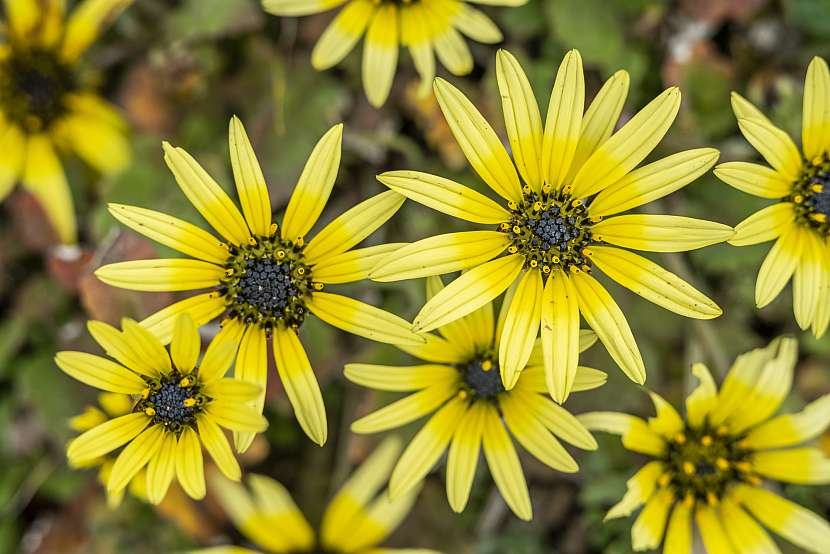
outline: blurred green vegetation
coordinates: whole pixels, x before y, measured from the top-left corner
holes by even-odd
[[[283,20],[263,14],[255,0],[140,0],[121,17],[88,59],[98,69],[103,92],[125,110],[133,126],[134,164],[123,175],[102,181],[76,160],[66,164],[81,218],[83,249],[73,253],[57,250],[33,199],[18,191],[0,209],[0,491],[0,553],[167,553],[236,534],[216,506],[174,498],[158,511],[129,497],[119,511],[108,510],[93,473],[68,470],[63,453],[71,433],[65,421],[95,399],[92,391],[71,381],[53,366],[53,352],[68,348],[98,351],[84,331],[89,317],[116,322],[123,315],[142,317],[171,301],[170,295],[130,294],[97,284],[90,271],[106,261],[171,254],[119,227],[106,211],[107,202],[131,203],[199,221],[164,165],[160,145],[163,139],[188,149],[230,192],[226,123],[233,113],[243,118],[262,163],[276,211],[282,210],[314,142],[335,122],[346,122],[343,163],[325,220],[382,189],[374,175],[389,169],[419,169],[483,187],[461,158],[434,102],[414,98],[417,80],[408,55],[404,53],[392,95],[383,110],[372,109],[361,95],[359,53],[353,53],[337,69],[317,74],[309,64],[311,48],[332,15]],[[728,93],[737,89],[763,107],[776,122],[799,138],[803,75],[811,55],[830,55],[830,3],[826,0],[679,0],[532,0],[517,9],[485,9],[504,30],[506,48],[519,56],[544,110],[560,57],[570,48],[579,48],[586,64],[589,98],[617,68],[629,71],[632,87],[623,117],[628,117],[668,85],[681,85],[685,99],[678,120],[653,157],[701,145],[721,148],[721,160],[752,159],[756,154],[737,132]],[[579,456],[583,472],[565,477],[523,457],[536,515],[533,524],[520,523],[506,511],[486,473],[479,474],[467,512],[454,517],[444,497],[443,473],[433,474],[409,520],[389,543],[439,548],[450,554],[629,553],[629,520],[601,523],[604,512],[624,494],[625,481],[642,462],[611,438],[602,436],[600,451]],[[754,278],[768,246],[741,248],[722,246],[654,259],[688,277],[726,309],[723,317],[703,324],[671,314],[614,285],[609,285],[628,317],[649,368],[649,385],[678,406],[689,387],[689,363],[702,359],[721,377],[736,354],[786,332],[801,338],[802,356],[789,410],[829,391],[830,339],[815,340],[795,327],[788,293],[759,313],[753,306]],[[248,469],[272,475],[290,487],[300,505],[313,520],[354,461],[364,455],[372,441],[348,433],[348,424],[386,399],[343,382],[339,375],[346,361],[406,363],[397,350],[337,333],[311,320],[302,330],[326,397],[331,433],[325,449],[315,447],[301,435],[274,378],[267,411],[272,426],[245,461]],[[651,208],[735,224],[763,204],[708,175]],[[649,415],[647,396],[623,377],[599,345],[588,352],[583,363],[609,371],[609,384],[598,391],[574,395],[568,407],[576,413],[601,407]],[[495,49],[472,43],[477,66],[470,78],[449,78],[467,92],[500,133],[503,129],[494,69]],[[396,218],[368,241],[412,240],[466,226],[408,201]],[[354,284],[344,291],[410,318],[422,304],[422,282],[386,285]],[[826,515],[830,512],[830,490],[789,486],[793,498]]]

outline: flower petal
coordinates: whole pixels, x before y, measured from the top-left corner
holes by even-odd
[[[275,15],[284,16],[298,16],[309,15],[323,12],[339,6],[350,0],[263,0],[262,4],[264,10]]]
[[[485,409],[483,438],[482,443],[485,457],[492,476],[502,496],[515,515],[521,519],[528,521],[532,518],[532,509],[527,486],[519,459],[514,446],[495,407],[489,406]]]
[[[661,489],[648,500],[644,508],[633,524],[631,533],[632,537],[632,546],[635,551],[655,549],[659,547],[665,531],[669,513],[674,503],[673,493],[668,489]]]
[[[452,510],[457,513],[461,513],[467,504],[475,475],[479,457],[487,407],[484,403],[474,402],[460,419],[450,444],[447,464],[446,483],[447,497]]]
[[[563,272],[556,271],[549,276],[544,288],[541,311],[541,341],[547,391],[557,403],[564,403],[573,388],[578,366],[580,348],[579,317],[579,306],[575,291],[569,277]]]
[[[376,5],[368,0],[356,0],[348,3],[337,15],[321,35],[312,52],[311,61],[314,68],[320,71],[328,69],[334,66],[344,59],[354,48],[357,43],[364,34],[376,10]]]
[[[369,102],[375,107],[379,107],[384,104],[390,92],[398,60],[399,42],[398,34],[399,26],[397,5],[392,4],[382,4],[375,13],[370,24],[365,38],[362,69],[364,89]]]
[[[99,280],[112,286],[132,290],[156,292],[163,291],[181,291],[207,288],[218,285],[221,279],[225,278],[225,269],[217,265],[202,261],[182,258],[135,260],[110,264],[103,266],[94,272]]]
[[[791,446],[809,441],[823,433],[830,425],[830,395],[826,395],[809,404],[799,413],[781,415],[767,421],[752,429],[744,440],[747,447],[754,450],[778,448]]]
[[[421,390],[438,383],[458,380],[458,370],[446,365],[435,364],[411,366],[393,366],[351,363],[344,366],[344,376],[350,381],[359,385],[377,390],[403,392]]]
[[[236,186],[245,219],[252,233],[258,236],[270,236],[271,216],[271,204],[267,186],[260,165],[241,120],[234,115],[229,125],[229,147],[233,173]]]
[[[257,413],[262,414],[264,406],[267,384],[268,368],[267,337],[265,331],[257,326],[249,326],[241,340],[237,356],[234,373],[235,380],[244,381],[256,387],[257,391],[249,403]],[[234,432],[234,441],[237,452],[241,454],[247,451],[256,436],[254,432]]]
[[[794,205],[789,202],[780,202],[764,208],[751,215],[736,226],[734,236],[727,242],[735,246],[741,246],[757,244],[776,239],[786,231],[795,221]]]
[[[77,4],[67,22],[62,42],[61,57],[68,62],[75,61],[97,38],[103,29],[125,9],[131,4],[133,0],[86,0]]]
[[[577,295],[580,311],[588,324],[596,333],[616,363],[630,379],[639,384],[644,384],[646,377],[646,373],[643,361],[635,340],[623,313],[605,288],[595,279],[586,273],[579,273],[572,276],[571,280]]]
[[[697,387],[689,394],[685,402],[686,406],[686,415],[689,425],[695,428],[700,428],[706,420],[706,418],[715,407],[717,403],[718,392],[717,387],[707,367],[701,363],[694,363],[690,372],[698,379],[699,383]]]
[[[126,415],[114,418],[92,428],[71,441],[67,450],[67,457],[70,464],[77,467],[94,460],[109,453],[132,440],[137,436],[149,425],[151,420],[144,413],[131,413]]]
[[[260,413],[250,406],[242,403],[256,397],[260,389],[255,385],[234,379],[225,378],[212,383],[205,388],[214,392],[218,395],[205,408],[205,412],[213,422],[233,431],[259,433],[265,430],[268,425],[267,421]]]
[[[726,241],[733,237],[735,231],[729,226],[710,221],[679,216],[646,214],[629,214],[610,218],[593,225],[594,238],[615,245],[642,251],[663,252],[682,252],[696,249]]]
[[[651,461],[645,465],[626,482],[627,486],[627,490],[623,498],[609,510],[604,519],[605,521],[617,518],[630,516],[635,510],[648,501],[657,487],[658,480],[664,472],[664,467],[662,461]]]
[[[159,504],[164,498],[175,475],[175,463],[177,440],[174,434],[170,433],[165,433],[157,455],[152,458],[149,463],[146,474],[146,479],[147,497],[151,504]]]
[[[629,450],[652,456],[662,456],[666,449],[666,441],[658,434],[643,420],[637,417],[626,414],[611,412],[589,412],[577,416],[577,420],[583,424],[590,431],[601,431],[619,435],[622,437],[623,446]]]
[[[25,160],[26,152],[26,138],[17,126],[11,125],[7,127],[0,121],[0,151],[5,152],[0,162],[0,201],[6,197],[17,182],[22,172]]]
[[[747,140],[766,160],[772,166],[786,179],[793,182],[798,178],[802,163],[801,156],[797,148],[787,133],[776,127],[767,120],[752,118],[744,118],[738,117],[738,124],[742,133]]]
[[[757,452],[751,455],[751,462],[753,469],[763,476],[788,483],[825,485],[830,483],[830,461],[820,449],[805,447],[779,450]]]
[[[802,141],[805,157],[810,160],[830,151],[830,71],[825,60],[817,56],[810,61],[804,87],[802,135]]]
[[[458,386],[456,382],[450,381],[437,383],[403,398],[371,413],[353,422],[350,428],[352,432],[360,434],[376,433],[400,427],[417,420],[426,415],[435,411],[457,392]]]
[[[279,375],[297,418],[298,422],[308,436],[316,443],[322,446],[327,440],[327,421],[325,408],[318,383],[304,349],[295,331],[287,329],[278,329],[274,332],[273,339],[274,358],[276,362]]]
[[[198,500],[205,496],[205,485],[203,459],[202,452],[197,433],[190,427],[186,427],[178,439],[175,464],[177,481],[191,498]]]
[[[172,341],[170,347],[170,354],[177,369],[181,372],[186,374],[196,367],[201,351],[201,339],[198,328],[190,315],[185,312],[178,317],[175,322]]]
[[[197,295],[172,304],[143,320],[139,323],[154,335],[163,343],[169,343],[172,338],[174,326],[177,316],[184,312],[188,312],[198,327],[212,320],[225,311],[224,299],[214,292],[210,292]]]
[[[337,284],[354,282],[369,278],[370,273],[385,257],[409,244],[407,243],[389,243],[358,249],[353,249],[332,257],[327,257],[313,267],[313,273],[314,281],[326,284]]]
[[[565,56],[559,66],[549,102],[544,131],[542,157],[542,170],[546,183],[559,190],[562,186],[569,172],[581,133],[583,112],[585,107],[585,87],[581,56],[577,50],[570,50]]]
[[[210,414],[204,414],[197,418],[197,423],[198,433],[202,443],[221,472],[229,479],[236,481],[240,480],[241,476],[241,469],[232,451],[225,434]]]
[[[161,377],[159,369],[143,356],[140,350],[136,348],[132,341],[128,340],[125,333],[123,333],[116,328],[100,321],[88,321],[87,326],[88,330],[92,336],[105,351],[110,356],[126,367],[137,373],[154,378]]]
[[[283,239],[294,240],[307,234],[315,224],[327,203],[338,174],[341,158],[343,123],[333,127],[318,141],[308,159],[287,206],[280,231]]]
[[[578,466],[576,462],[559,441],[538,419],[533,416],[520,400],[521,396],[508,394],[499,397],[499,405],[505,422],[511,434],[523,448],[540,461],[555,470],[567,473],[574,473],[578,471]]]
[[[720,517],[721,525],[733,546],[737,545],[738,552],[755,552],[767,554],[780,554],[780,550],[764,529],[733,500],[727,497],[723,501],[720,506]]]
[[[603,272],[616,282],[648,300],[670,311],[688,317],[699,319],[711,319],[721,315],[722,311],[714,302],[682,279],[646,258],[619,248],[598,246],[593,246],[587,249],[592,262]]]
[[[68,375],[90,386],[106,391],[127,394],[139,394],[147,386],[142,378],[120,365],[105,358],[83,352],[61,351],[55,357],[55,363]]]
[[[692,524],[691,515],[692,507],[685,502],[678,502],[675,505],[669,520],[663,547],[665,552],[675,554],[691,554],[692,550]]]
[[[521,278],[510,304],[499,341],[499,365],[503,384],[507,390],[512,389],[531,354],[540,326],[543,289],[541,272],[535,269],[528,269]]]
[[[34,195],[43,208],[56,231],[60,240],[65,244],[73,244],[77,241],[76,223],[73,202],[70,189],[63,169],[54,147],[49,137],[45,135],[35,135],[28,138],[25,162],[21,179],[22,185]]]
[[[745,162],[726,162],[718,165],[714,171],[715,176],[731,186],[746,193],[763,198],[779,199],[789,195],[793,184],[776,171],[763,165]]]
[[[124,489],[138,472],[157,454],[162,445],[164,437],[167,433],[162,425],[153,425],[145,430],[128,444],[116,458],[107,485],[107,490],[113,492]]]
[[[470,101],[456,88],[439,77],[434,84],[435,93],[443,113],[457,142],[474,169],[493,190],[506,200],[521,201],[521,187],[516,170],[507,152],[492,127]]]
[[[775,243],[761,265],[756,283],[755,298],[757,307],[762,308],[774,300],[781,292],[794,273],[800,259],[804,246],[804,233],[808,232],[792,225]]]

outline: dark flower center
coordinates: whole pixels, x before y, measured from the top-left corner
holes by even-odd
[[[714,506],[721,500],[731,484],[742,481],[754,483],[758,480],[747,459],[749,452],[740,446],[740,437],[730,436],[726,427],[714,429],[705,426],[700,429],[688,428],[668,442],[668,449],[663,461],[667,470],[660,480],[660,485],[673,487],[676,498],[705,502]]]
[[[795,203],[796,220],[812,228],[823,237],[830,235],[830,158],[825,154],[819,159],[811,162],[805,161],[801,176],[793,186],[792,194],[783,200]]]
[[[0,109],[6,117],[31,133],[39,132],[47,128],[66,112],[65,99],[67,94],[78,89],[71,69],[60,61],[55,52],[47,50],[27,50],[25,51],[13,51],[10,57],[0,64]]]
[[[583,204],[566,193],[553,192],[547,184],[541,193],[537,193],[528,186],[523,187],[524,194],[521,203],[510,202],[511,221],[501,224],[500,230],[510,235],[512,245],[507,249],[511,253],[521,253],[525,258],[525,266],[529,268],[539,268],[545,275],[558,268],[568,271],[590,271],[590,263],[583,250],[592,243],[591,221]]]
[[[148,382],[148,386],[135,406],[133,411],[143,413],[152,418],[154,424],[164,425],[169,432],[179,433],[187,426],[195,425],[196,416],[203,410],[204,406],[210,399],[203,394],[198,375],[198,370],[193,371],[187,375],[183,375],[177,370],[173,370],[170,374]]]
[[[304,261],[302,242],[283,241],[276,232],[273,236],[253,238],[247,246],[231,247],[230,256],[226,264],[227,276],[222,282],[218,292],[224,296],[229,317],[237,319],[246,324],[257,324],[269,334],[277,327],[300,328],[307,312],[305,303],[314,290],[322,290],[322,284],[311,282],[311,268]]]
[[[471,394],[478,398],[488,400],[493,399],[499,394],[505,391],[502,382],[498,362],[489,355],[480,355],[465,363],[457,366],[463,381],[467,386]]]

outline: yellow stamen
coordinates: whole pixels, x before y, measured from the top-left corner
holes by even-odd
[[[821,213],[814,213],[810,216],[813,220],[817,221],[821,223],[825,223],[828,219],[826,214]]]
[[[467,390],[462,389],[458,391],[458,395],[457,395],[459,399],[464,400],[468,398],[469,394]]]
[[[522,188],[524,194],[530,194],[532,191],[531,187],[528,185],[524,185]]]
[[[302,267],[301,267],[297,269],[297,273],[300,275],[304,275],[305,273],[305,269]]]
[[[508,206],[511,210],[515,210],[518,208],[518,204],[514,201],[512,201],[512,200],[508,202]]]
[[[512,254],[515,254],[518,250],[518,248],[517,247],[513,245],[508,248],[508,252]]]
[[[707,501],[710,506],[714,507],[719,505],[720,501],[718,497],[712,492],[708,492],[707,495]]]
[[[658,481],[659,487],[663,488],[667,487],[671,482],[672,481],[672,477],[670,473],[665,473],[660,476],[660,477]]]
[[[256,246],[257,244],[257,243],[256,239],[252,236],[248,238],[248,241],[247,241],[250,246]]]
[[[272,223],[270,226],[270,235],[274,235],[276,232],[278,228],[278,226],[276,223]]]
[[[689,494],[687,494],[682,502],[686,505],[685,506],[689,508],[693,507],[695,503],[695,499],[693,495]]]
[[[717,428],[716,433],[717,435],[722,436],[729,434],[729,429],[726,425],[722,425]]]
[[[805,198],[801,195],[797,195],[794,197],[794,201],[796,204],[800,204],[803,203],[804,199]]]
[[[536,211],[540,211],[542,206],[542,203],[538,201],[533,204],[533,210]]]
[[[679,433],[678,433],[674,436],[674,440],[676,443],[681,445],[686,443],[686,435],[681,432]]]
[[[543,265],[542,269],[543,273],[548,274],[550,273],[551,269],[548,265]]]
[[[486,372],[491,370],[493,366],[493,364],[491,360],[485,360],[481,362],[481,366],[482,370]]]
[[[531,267],[536,268],[538,265],[538,261],[536,260],[531,260],[530,265]]]
[[[711,446],[713,442],[713,441],[712,437],[708,435],[704,435],[701,439],[701,444],[705,447]]]
[[[683,464],[683,471],[688,475],[694,475],[696,471],[695,465],[689,461],[685,461]]]
[[[146,407],[144,411],[145,415],[149,416],[150,417],[154,416],[156,412],[153,407]]]
[[[734,464],[735,468],[739,471],[743,473],[750,473],[752,470],[752,466],[749,462],[743,461]]]
[[[183,406],[187,408],[188,408],[192,407],[196,405],[196,399],[192,398],[186,398],[183,402]]]
[[[824,192],[824,186],[820,184],[814,184],[810,187],[813,192],[820,193]]]
[[[295,239],[295,244],[300,247],[302,247],[304,244],[304,238],[302,237],[297,237],[296,241]]]
[[[283,260],[286,256],[286,255],[285,251],[281,250],[280,250],[276,252],[276,257],[281,260],[282,258]]]
[[[141,398],[145,400],[149,397],[150,392],[150,388],[146,388],[142,390],[141,394]]]
[[[313,286],[314,290],[320,291],[324,289],[324,284],[319,282],[315,282],[312,286]]]
[[[725,471],[729,469],[730,465],[728,461],[724,458],[717,458],[716,462],[716,466],[722,471]]]
[[[188,387],[191,383],[190,379],[187,377],[185,377],[180,380],[179,385],[181,387]]]
[[[513,233],[518,234],[522,233],[521,232],[521,228],[518,226],[513,226],[512,229]]]

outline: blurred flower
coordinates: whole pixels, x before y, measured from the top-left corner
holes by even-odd
[[[522,370],[513,389],[504,390],[498,369],[499,331],[509,316],[509,306],[520,298],[506,298],[496,325],[491,302],[464,317],[440,327],[441,336],[426,333],[427,344],[402,349],[430,364],[406,367],[346,364],[345,375],[351,381],[374,389],[387,391],[416,392],[353,423],[351,429],[358,433],[373,433],[402,426],[437,410],[408,446],[397,463],[390,480],[390,497],[394,499],[406,494],[419,484],[449,447],[446,478],[447,496],[453,510],[461,513],[467,504],[481,447],[497,486],[509,506],[518,517],[530,521],[532,510],[522,468],[508,432],[527,450],[546,465],[563,472],[577,472],[579,467],[555,436],[582,449],[592,450],[598,447],[593,437],[575,417],[550,399],[546,392],[542,345],[538,342],[534,345],[526,368]],[[602,371],[580,366],[575,373],[573,391],[594,389],[605,383],[606,375]],[[580,331],[577,340],[579,351],[583,351],[597,340],[591,331]],[[444,287],[439,277],[429,277],[426,296],[434,298]]]
[[[631,531],[634,550],[658,549],[665,533],[663,553],[680,554],[692,552],[692,516],[696,521],[706,549],[711,554],[738,552],[779,552],[774,542],[747,510],[766,527],[809,552],[826,552],[830,539],[830,525],[814,513],[763,488],[764,478],[799,484],[830,484],[830,461],[818,448],[797,446],[818,437],[830,424],[830,395],[826,395],[806,406],[802,412],[773,417],[790,391],[797,352],[795,339],[777,339],[765,348],[753,350],[737,358],[719,391],[706,366],[696,363],[691,370],[701,383],[686,399],[686,421],[660,396],[651,392],[657,415],[647,421],[625,414],[599,411],[578,417],[589,429],[619,434],[626,449],[655,457],[629,480],[626,496],[608,512],[607,518],[627,516],[645,504]]]
[[[341,156],[342,125],[335,125],[316,145],[288,204],[281,226],[273,223],[269,195],[260,166],[241,122],[233,117],[229,132],[231,162],[242,209],[241,214],[230,198],[186,151],[164,143],[165,159],[186,197],[228,243],[187,222],[153,210],[112,204],[109,211],[124,224],[154,240],[194,258],[156,259],[122,262],[101,267],[95,274],[107,284],[140,291],[177,291],[209,288],[213,289],[171,305],[143,321],[142,325],[164,342],[169,342],[176,314],[189,312],[199,326],[220,316],[223,326],[215,341],[238,352],[235,377],[258,384],[262,390],[254,405],[259,412],[263,410],[267,368],[267,342],[271,337],[278,372],[301,427],[311,439],[322,446],[327,437],[326,413],[319,386],[297,332],[309,311],[334,327],[380,342],[420,344],[424,340],[412,332],[408,322],[385,311],[344,296],[323,292],[324,285],[362,280],[380,257],[402,246],[397,243],[350,250],[388,220],[402,205],[404,197],[390,190],[362,202],[329,223],[307,245],[305,238],[326,205],[337,175]],[[249,447],[254,435],[246,433],[234,435],[240,453]]]
[[[169,353],[158,339],[134,321],[125,318],[122,331],[102,322],[91,321],[88,326],[90,333],[106,352],[120,363],[88,353],[68,351],[58,352],[55,363],[71,377],[105,391],[133,396],[135,402],[129,413],[97,424],[70,443],[67,452],[70,464],[77,467],[90,464],[120,447],[125,446],[116,458],[106,479],[108,495],[118,495],[146,465],[146,494],[152,504],[161,503],[175,475],[187,494],[198,500],[205,494],[203,461],[200,440],[222,472],[230,479],[239,480],[242,472],[226,439],[222,427],[238,432],[262,432],[267,426],[266,420],[248,404],[261,392],[255,384],[223,377],[233,360],[235,352],[227,343],[212,343],[200,363],[201,342],[197,327],[189,315],[181,314],[176,319]]]
[[[594,264],[613,280],[658,305],[688,317],[707,319],[721,315],[721,308],[686,282],[646,258],[617,247],[657,252],[681,252],[721,242],[733,236],[731,227],[707,221],[671,215],[633,214],[602,219],[645,204],[684,187],[715,164],[719,152],[708,148],[682,152],[634,169],[664,137],[680,106],[680,90],[670,87],[612,135],[628,91],[628,74],[621,70],[605,83],[583,117],[584,85],[581,57],[577,51],[567,53],[557,74],[544,127],[526,75],[514,57],[503,49],[497,56],[497,74],[513,161],[491,126],[462,93],[444,80],[436,79],[435,92],[452,132],[476,172],[507,204],[507,210],[483,194],[448,179],[414,171],[392,171],[379,176],[382,183],[413,200],[466,221],[499,227],[491,230],[443,234],[415,242],[380,260],[369,276],[376,281],[392,281],[469,270],[427,303],[414,320],[416,332],[430,331],[478,309],[512,285],[514,297],[500,337],[498,360],[505,388],[512,388],[530,355],[540,326],[549,394],[560,403],[566,399],[576,376],[580,311],[622,370],[634,381],[644,383],[646,375],[642,357],[623,313],[603,286],[590,273]]]
[[[319,70],[325,70],[339,63],[366,33],[362,67],[364,91],[371,104],[378,108],[384,104],[390,92],[397,65],[400,45],[408,47],[416,69],[422,80],[424,94],[435,76],[435,56],[454,75],[466,75],[472,71],[474,64],[473,57],[461,34],[483,43],[492,44],[502,41],[502,32],[487,15],[468,4],[473,3],[507,6],[522,6],[528,0],[269,0],[261,0],[265,10],[278,16],[300,16],[322,12],[346,4],[320,38],[312,53],[312,65]]]
[[[69,424],[74,431],[81,433],[88,431],[114,418],[126,415],[132,412],[134,404],[133,398],[126,394],[105,392],[98,395],[98,406],[87,406],[84,412],[70,419]],[[82,467],[99,467],[98,479],[105,487],[110,477],[115,459],[113,456],[101,456],[78,465]],[[147,500],[146,485],[146,473],[143,468],[131,480],[128,487],[131,494],[143,500]],[[107,500],[110,507],[115,508],[121,505],[126,487],[116,491],[107,491]]]
[[[787,133],[775,126],[753,105],[737,93],[732,94],[732,105],[742,134],[773,168],[746,162],[730,162],[718,165],[714,173],[723,181],[740,190],[759,197],[780,200],[752,215],[736,226],[736,234],[729,242],[737,247],[776,240],[761,266],[756,283],[755,296],[757,307],[762,308],[774,300],[793,276],[793,303],[796,321],[801,329],[811,328],[817,338],[824,335],[830,321],[830,250],[828,245],[830,206],[830,75],[826,61],[816,56],[809,65],[804,89],[802,133],[802,155]]]
[[[211,491],[216,493],[221,504],[239,530],[251,541],[267,552],[297,554],[323,552],[336,552],[342,554],[439,554],[433,550],[378,548],[379,544],[400,525],[409,512],[419,491],[415,490],[393,501],[386,493],[376,494],[388,478],[391,467],[401,448],[400,442],[393,437],[384,441],[365,461],[346,482],[329,504],[324,514],[319,535],[319,546],[315,533],[286,490],[280,483],[266,476],[253,474],[248,477],[251,494],[242,485],[228,481],[217,474],[210,476]],[[189,554],[257,554],[253,550],[237,547],[220,546],[194,551]]]
[[[76,224],[71,192],[58,155],[58,150],[71,150],[96,169],[105,174],[117,172],[130,163],[130,147],[125,135],[126,124],[116,109],[92,92],[81,80],[77,61],[110,20],[131,4],[133,0],[84,0],[64,22],[64,2],[60,0],[5,0],[8,34],[0,42],[0,152],[0,200],[4,199],[18,180],[39,200],[63,243],[76,243]]]

